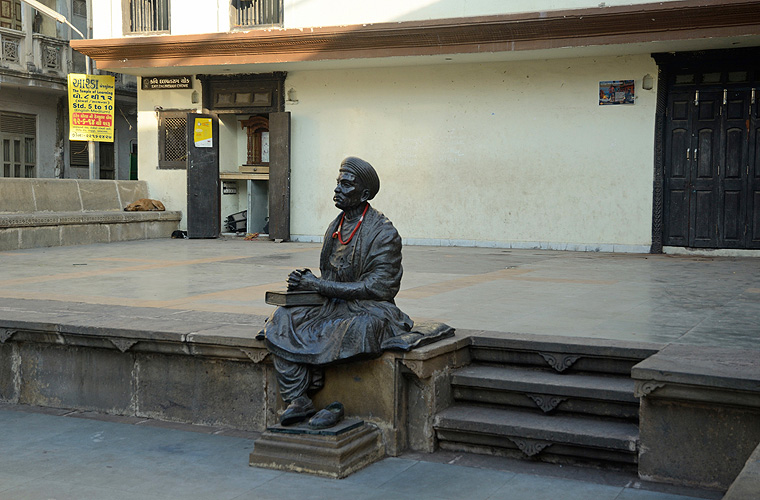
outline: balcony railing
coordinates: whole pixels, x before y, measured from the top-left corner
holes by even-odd
[[[71,70],[71,51],[66,40],[51,37],[35,33],[32,36],[33,43],[34,65],[37,72],[54,76],[65,77],[67,72]]]
[[[4,67],[18,69],[24,67],[25,63],[24,59],[23,42],[25,37],[24,33],[9,29],[0,28],[0,64]]]
[[[128,3],[128,15],[126,29],[127,33],[167,32],[170,26],[169,17],[169,0],[130,0]]]
[[[233,14],[232,23],[234,28],[262,26],[282,25],[282,0],[232,0]]]

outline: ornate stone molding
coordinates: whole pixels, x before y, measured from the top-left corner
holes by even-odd
[[[401,362],[402,364],[414,373],[417,378],[425,378],[424,362],[420,360],[412,360],[402,359]]]
[[[116,338],[108,338],[114,346],[123,353],[130,349],[134,345],[139,341],[134,339]]]
[[[553,368],[558,372],[563,372],[574,364],[581,356],[577,355],[546,353],[539,352],[538,354]]]
[[[559,404],[568,399],[563,397],[535,394],[526,394],[527,397],[534,401],[534,402],[540,409],[546,413],[553,411]]]
[[[17,330],[5,328],[0,328],[0,343],[5,343],[10,337],[16,333],[17,333]]]
[[[554,443],[550,442],[524,438],[508,437],[508,439],[514,443],[526,456],[531,457],[536,455]]]
[[[257,349],[239,348],[249,359],[255,363],[260,363],[269,355],[269,351],[265,349]]]
[[[635,383],[634,394],[635,397],[640,398],[644,397],[648,395],[657,389],[664,387],[666,384],[662,382],[651,381],[638,381],[638,379]]]

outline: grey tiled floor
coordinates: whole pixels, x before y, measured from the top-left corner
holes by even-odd
[[[32,412],[22,407],[2,405],[0,412],[0,500],[165,499],[287,499],[334,500],[384,499],[417,500],[429,499],[554,500],[687,500],[697,498],[720,498],[716,492],[679,491],[660,485],[642,485],[631,475],[565,467],[563,477],[537,473],[528,465],[495,458],[475,458],[492,462],[496,467],[475,467],[421,460],[419,456],[385,459],[343,480],[332,480],[306,475],[248,467],[247,458],[253,447],[253,439],[173,429],[146,424],[137,425]],[[440,455],[429,455],[440,460]]]
[[[414,318],[439,320],[461,329],[664,343],[681,343],[757,349],[760,328],[760,258],[588,253],[510,249],[406,246],[403,251],[404,275],[396,302],[402,310]],[[275,243],[267,241],[245,241],[234,237],[216,240],[154,240],[0,252],[0,319],[75,322],[116,318],[122,326],[192,333],[202,330],[219,335],[254,335],[273,308],[264,303],[265,290],[283,287],[289,270],[301,267],[318,268],[320,245],[315,243]]]
[[[682,500],[703,494],[641,486],[631,477],[612,480],[580,470],[559,476],[548,469],[498,464],[482,468],[477,460],[452,457],[455,464],[440,463],[440,455],[391,457],[341,481],[250,468],[245,464],[253,442],[245,438],[8,410],[0,406],[0,499],[267,498],[497,499]],[[403,287],[396,300],[400,308],[416,319],[439,319],[461,329],[665,343],[682,343],[758,350],[760,327],[760,258],[747,258],[609,254],[475,248],[405,247]],[[289,270],[300,267],[318,268],[320,244],[249,242],[239,240],[164,240],[0,252],[0,321],[63,323],[252,338],[272,309],[263,302],[265,290],[283,286]]]

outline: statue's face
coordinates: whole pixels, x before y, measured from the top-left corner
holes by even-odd
[[[337,184],[334,190],[334,195],[333,199],[336,207],[342,210],[347,210],[358,206],[366,200],[366,191],[358,178],[353,173],[342,171],[337,180]]]

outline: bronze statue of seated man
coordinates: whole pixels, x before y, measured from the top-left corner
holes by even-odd
[[[277,308],[267,321],[262,332],[273,358],[281,397],[288,405],[280,420],[282,425],[292,425],[311,417],[310,426],[320,428],[333,426],[343,415],[343,406],[336,402],[317,414],[310,396],[323,387],[323,366],[339,362],[379,356],[385,348],[398,348],[398,344],[387,347],[389,341],[409,333],[413,327],[413,321],[395,305],[394,299],[400,288],[402,273],[401,238],[389,219],[368,204],[379,191],[379,177],[369,162],[349,156],[341,164],[333,199],[336,205],[342,212],[327,228],[320,257],[320,278],[307,269],[295,270],[288,277],[288,291],[315,291],[325,298],[323,305],[308,305]],[[453,329],[443,324],[448,334],[453,335]]]

